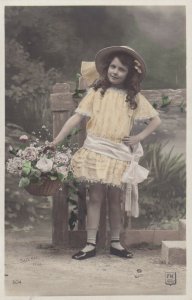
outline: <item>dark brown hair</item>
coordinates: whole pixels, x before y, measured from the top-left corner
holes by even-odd
[[[107,74],[109,66],[112,61],[116,56],[124,66],[128,67],[128,73],[126,78],[123,84],[123,89],[127,91],[126,102],[128,102],[132,110],[137,108],[137,104],[135,100],[136,95],[140,90],[141,75],[138,73],[134,67],[134,58],[133,58],[125,53],[121,52],[116,52],[106,57],[104,64],[103,70],[103,74],[100,78],[100,79],[93,83],[92,86],[95,90],[99,90],[97,89],[101,88],[101,95],[103,96],[108,88],[112,86],[108,78]]]

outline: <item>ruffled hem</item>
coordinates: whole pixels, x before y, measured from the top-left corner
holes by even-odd
[[[86,177],[76,177],[75,174],[73,174],[75,179],[80,182],[90,184],[88,185],[92,184],[96,184],[98,183],[103,184],[105,185],[119,188],[123,190],[124,186],[124,185],[122,182],[121,185],[111,183],[106,181],[100,180],[87,179]]]
[[[76,179],[94,183],[98,182],[109,185],[120,187],[122,186],[122,178],[123,174],[129,165],[129,162],[119,160],[115,159],[109,157],[81,147],[73,156],[71,162],[71,169]]]

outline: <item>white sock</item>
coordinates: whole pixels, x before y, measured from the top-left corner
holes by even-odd
[[[94,228],[87,228],[87,243],[91,243],[95,244],[95,247],[94,245],[90,245],[90,244],[85,246],[81,251],[86,252],[93,250],[95,248],[96,244],[96,240],[97,228],[96,229]]]
[[[119,228],[113,228],[115,229],[111,229],[111,245],[112,247],[117,249],[119,250],[123,250],[124,248],[120,243],[120,233],[121,229]]]
[[[94,247],[96,246],[91,245],[87,245],[82,249],[81,250],[81,251],[86,252],[88,252],[96,248]]]
[[[123,246],[122,248],[122,244],[121,246],[120,241],[114,241],[116,242],[111,241],[111,245],[114,249],[115,248],[119,250],[123,250],[124,248]]]

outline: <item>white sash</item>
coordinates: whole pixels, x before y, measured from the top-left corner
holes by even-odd
[[[149,171],[143,167],[138,164],[140,157],[143,156],[143,149],[141,144],[139,143],[133,146],[133,152],[129,147],[122,143],[115,143],[107,139],[96,137],[88,134],[83,146],[83,147],[87,149],[110,157],[116,159],[130,162],[130,164],[125,171],[122,177],[121,181],[126,184],[125,197],[125,211],[130,215],[137,217],[139,216],[138,193],[138,184],[147,178]]]

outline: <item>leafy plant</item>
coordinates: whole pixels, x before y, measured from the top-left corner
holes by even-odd
[[[166,106],[170,105],[171,101],[168,96],[164,95],[162,95],[162,103],[161,108],[168,107]]]
[[[82,75],[78,73],[76,74],[76,78],[75,85],[76,85],[74,93],[72,94],[74,101],[78,103],[80,99],[81,100],[82,99],[86,91],[87,90],[81,89],[79,89],[79,80],[81,76]]]
[[[158,108],[158,104],[155,102],[154,101],[152,105],[156,110]]]
[[[180,106],[180,111],[183,112],[185,111],[185,106],[186,108],[185,103],[185,101],[184,100],[180,103],[179,108]]]
[[[141,207],[141,214],[150,220],[155,219],[159,220],[165,217],[165,216],[169,219],[179,217],[179,218],[185,215],[185,206],[186,186],[186,182],[185,161],[182,154],[173,154],[173,148],[167,152],[163,151],[166,144],[150,144],[145,147],[145,154],[141,161],[144,166],[150,170],[149,176],[147,180],[142,183],[141,188],[141,195],[140,199]]]

